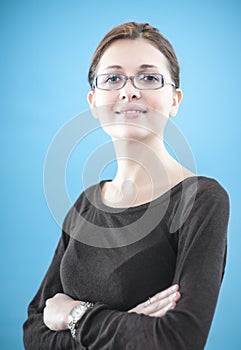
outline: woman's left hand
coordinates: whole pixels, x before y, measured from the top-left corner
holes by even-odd
[[[143,314],[148,316],[157,317],[164,317],[167,312],[167,311],[171,310],[175,308],[178,301],[181,297],[181,295],[179,291],[179,285],[176,284],[167,289],[160,292],[156,294],[143,303],[141,303],[134,308],[128,311],[129,313],[134,312],[139,314]]]
[[[57,293],[54,297],[51,298],[46,300],[46,305],[43,312],[43,320],[45,324],[50,330],[57,331],[68,329],[68,316],[73,307],[81,303],[81,301],[77,301],[66,295],[61,293]]]

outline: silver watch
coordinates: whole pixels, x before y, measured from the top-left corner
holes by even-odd
[[[84,314],[94,306],[93,303],[87,302],[76,305],[73,309],[72,309],[68,317],[68,328],[70,329],[72,337],[75,338],[76,336],[76,326],[77,322],[81,319]]]

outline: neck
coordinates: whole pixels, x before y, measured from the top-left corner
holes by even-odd
[[[181,177],[180,173],[183,169],[179,163],[170,156],[165,147],[162,139],[158,138],[153,138],[150,140],[143,139],[139,140],[128,140],[124,139],[120,140],[114,140],[114,144],[118,168],[117,173],[112,183],[118,188],[121,189],[124,184],[132,185],[136,189],[143,191],[147,188],[150,189],[161,188],[159,187],[167,188],[175,182],[174,177]]]
[[[170,155],[167,151],[162,140],[153,138],[147,142],[145,139],[137,140],[113,140],[115,149],[118,168],[116,176],[111,183],[103,188],[102,193],[102,198],[105,203],[111,206],[115,206],[126,207],[138,205],[152,200],[159,196],[185,178],[193,175],[191,172],[184,168],[174,159]]]
[[[157,158],[155,150],[151,145],[147,144],[141,140],[127,140],[123,139],[123,140],[114,141],[114,144],[118,169],[117,174],[115,180],[117,179],[120,181],[125,181],[129,180],[136,184],[141,185],[143,182],[143,178],[146,178],[147,173],[152,173],[154,158],[157,162]]]

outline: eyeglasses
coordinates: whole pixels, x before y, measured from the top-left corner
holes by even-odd
[[[127,80],[129,79],[134,87],[139,90],[156,90],[162,88],[166,85],[171,85],[175,88],[175,84],[171,81],[166,81],[165,77],[161,74],[155,73],[142,73],[131,76],[127,76],[123,74],[116,74],[110,73],[112,74],[101,74],[95,77],[93,84],[93,87],[103,90],[109,91],[122,89],[126,84]]]

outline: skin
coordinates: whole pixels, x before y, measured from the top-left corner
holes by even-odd
[[[111,137],[115,148],[118,170],[115,178],[111,182],[105,183],[102,189],[102,199],[104,203],[112,207],[126,207],[139,205],[151,201],[162,194],[185,178],[194,175],[189,171],[181,166],[166,150],[163,140],[163,135],[166,123],[170,117],[174,117],[178,111],[179,106],[182,99],[182,90],[173,88],[170,84],[160,89],[154,90],[137,90],[128,79],[126,84],[121,90],[113,91],[106,91],[98,89],[89,92],[88,99],[93,115],[98,118],[103,128]],[[145,39],[140,38],[135,40],[117,40],[105,51],[98,65],[96,75],[107,73],[121,73],[128,76],[143,72],[161,73],[170,83],[171,79],[167,60],[162,53]],[[117,114],[118,108],[129,108],[143,108],[146,113],[140,113],[136,119],[134,112],[132,119],[127,119],[125,115]],[[142,68],[144,65],[150,65],[150,68]]]
[[[174,88],[170,85],[165,85],[162,89],[145,91],[136,89],[129,80],[121,90],[113,91],[105,91],[97,89],[90,91],[87,98],[94,117],[99,119],[103,128],[111,137],[115,148],[118,170],[115,178],[110,182],[105,183],[102,189],[102,199],[105,204],[114,207],[121,207],[136,206],[152,200],[159,196],[184,179],[194,174],[183,167],[171,157],[165,148],[163,140],[164,129],[169,117],[176,116],[182,97],[182,90]],[[164,75],[167,81],[171,81],[167,60],[160,51],[143,38],[132,40],[117,40],[105,51],[98,65],[96,74],[111,73],[120,73],[130,76],[142,72],[160,73]],[[64,294],[59,293],[46,301],[43,319],[48,328],[56,331],[68,329],[68,315],[73,307],[81,303]],[[128,311],[155,317],[163,317],[167,311],[174,309],[181,296],[178,285],[175,285],[151,297],[151,303],[147,300]],[[122,108],[129,108],[132,112],[128,114],[117,112]],[[142,69],[143,65],[148,65],[153,67]]]

